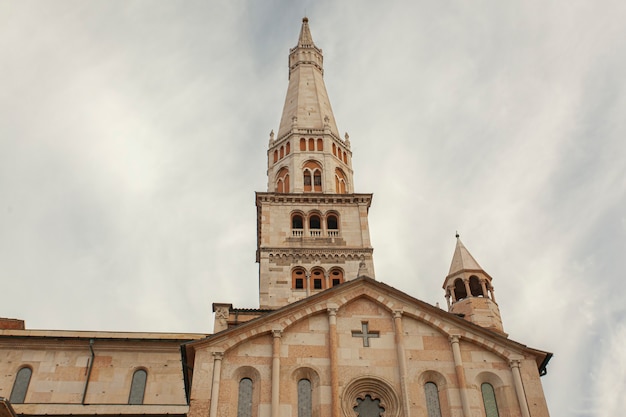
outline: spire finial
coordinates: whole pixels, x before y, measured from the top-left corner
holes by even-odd
[[[460,236],[458,231],[455,232],[455,237],[458,239]]]

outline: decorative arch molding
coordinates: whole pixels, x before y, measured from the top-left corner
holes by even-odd
[[[269,335],[273,330],[278,328],[286,331],[293,325],[308,317],[321,313],[325,313],[331,305],[339,311],[353,301],[360,298],[365,298],[375,303],[392,314],[397,310],[402,310],[404,317],[415,319],[435,329],[447,337],[455,335],[460,337],[462,341],[477,345],[507,361],[524,357],[521,351],[517,351],[512,347],[504,347],[482,337],[468,332],[462,331],[443,320],[415,307],[407,308],[407,303],[391,298],[381,299],[381,293],[374,288],[366,287],[358,287],[339,295],[339,298],[333,298],[322,300],[303,309],[286,315],[271,323],[266,324],[232,336],[225,340],[221,346],[227,351],[245,341],[257,336]]]
[[[311,381],[313,388],[319,387],[321,379],[319,371],[311,367],[299,367],[292,372],[291,377],[293,381],[297,383],[301,379],[307,379]]]
[[[385,411],[384,413],[385,417],[399,417],[401,414],[401,407],[398,395],[388,382],[376,376],[366,376],[354,380],[349,383],[343,391],[341,405],[343,414],[347,416],[354,415],[354,407],[358,405],[357,400],[359,398],[363,399],[369,395],[372,399],[376,399],[380,400],[380,405]]]
[[[422,386],[428,382],[432,382],[436,384],[440,389],[444,389],[448,385],[447,380],[444,375],[437,371],[431,370],[426,370],[420,374],[417,378],[417,382]]]

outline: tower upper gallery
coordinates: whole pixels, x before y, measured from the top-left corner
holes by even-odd
[[[312,38],[307,17],[302,19],[302,25],[297,45],[289,50],[289,83],[277,136],[271,132],[268,153],[268,191],[282,193],[305,193],[344,194],[353,192],[353,187],[350,142],[347,134],[341,139],[337,126],[323,78],[323,51],[315,45]]]

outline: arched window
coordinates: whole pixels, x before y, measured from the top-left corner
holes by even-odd
[[[317,138],[317,151],[323,151],[323,141],[320,137],[318,140]]]
[[[294,214],[292,217],[292,229],[303,229],[303,219],[302,215],[298,214]]]
[[[238,398],[237,417],[252,417],[253,391],[253,381],[249,378],[244,378],[240,380]]]
[[[454,287],[455,299],[458,301],[462,299],[467,297],[467,293],[465,285],[462,279],[458,278],[459,279],[456,279],[454,283]]]
[[[343,271],[339,269],[335,268],[330,271],[331,286],[335,286],[340,284],[343,283],[344,279]]]
[[[346,192],[346,178],[344,173],[341,169],[337,168],[335,170],[335,177],[336,193],[339,194],[345,194]]]
[[[305,281],[306,277],[305,272],[302,268],[297,268],[293,270],[292,271],[292,288],[295,289],[305,289]]]
[[[300,151],[306,151],[306,140],[303,138],[301,138],[300,141]]]
[[[274,152],[273,162],[276,163],[278,160],[278,152],[276,149]]]
[[[488,383],[483,383],[481,386],[482,395],[485,412],[486,417],[499,417],[498,409],[496,399],[495,393],[494,389],[492,385]]]
[[[338,219],[336,215],[334,214],[329,214],[326,219],[327,221],[327,229],[332,230],[337,230],[338,228]]]
[[[24,403],[32,373],[31,368],[27,367],[23,367],[17,372],[12,390],[10,396],[10,402],[16,404],[20,404]]]
[[[321,171],[319,170],[315,170],[314,173],[314,191],[322,192],[322,186]]]
[[[347,163],[347,155],[345,151],[343,153],[343,160],[346,165]]]
[[[337,148],[335,144],[333,142],[332,147],[332,149],[333,155],[337,156],[336,155]]]
[[[310,151],[314,151],[315,149],[315,142],[313,138],[310,138],[308,141],[308,150]]]
[[[306,379],[302,379],[298,381],[298,417],[312,417],[312,388],[310,380]]]
[[[285,147],[281,146],[280,151],[280,158],[282,159],[284,156],[284,148]]]
[[[471,295],[476,297],[479,296],[484,296],[481,284],[477,276],[471,276],[469,280]]]
[[[313,230],[314,229],[321,229],[321,223],[320,216],[319,216],[315,214],[309,217],[309,228]]]
[[[144,369],[139,369],[134,372],[132,379],[129,397],[128,404],[134,405],[138,405],[143,404],[145,390],[146,386],[147,377],[147,373]]]
[[[304,183],[304,191],[311,191],[312,187],[311,182],[311,172],[307,169],[304,170],[304,175],[303,179]]]
[[[277,175],[276,186],[276,192],[281,193],[288,193],[290,188],[289,185],[289,173],[288,169],[283,167],[279,171]]]
[[[304,191],[309,192],[314,190],[317,191],[321,191],[321,177],[322,167],[318,162],[310,160],[305,163],[303,167],[304,183]]]
[[[428,417],[441,417],[441,409],[439,399],[438,389],[436,384],[432,382],[427,382],[424,386],[425,395],[426,399],[426,404]]]
[[[324,282],[325,278],[323,270],[319,269],[315,269],[311,271],[311,289],[316,290],[321,290],[325,288]]]
[[[290,142],[288,142],[286,143],[285,154],[288,155],[290,154]]]

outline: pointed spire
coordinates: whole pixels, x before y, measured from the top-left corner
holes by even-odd
[[[453,257],[449,271],[448,276],[464,270],[478,270],[482,271],[483,269],[469,252],[463,244],[460,239],[458,232],[456,234],[457,241]]]
[[[304,17],[302,20],[302,25],[299,37],[298,43],[298,47],[310,47],[315,46],[312,37],[309,27],[308,22],[308,18]]]
[[[307,17],[304,17],[297,45],[289,50],[289,84],[276,140],[279,141],[289,134],[298,131],[307,131],[314,130],[323,133],[327,131],[339,140],[339,134],[323,78],[323,57],[322,50],[315,45],[312,38]]]

